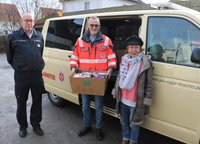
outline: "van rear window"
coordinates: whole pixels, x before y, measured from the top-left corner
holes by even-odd
[[[45,46],[51,48],[61,49],[64,50],[68,50],[72,51],[75,43],[77,39],[80,35],[81,34],[81,30],[83,23],[83,19],[80,18],[76,19],[60,20],[50,21],[46,38],[46,42]]]

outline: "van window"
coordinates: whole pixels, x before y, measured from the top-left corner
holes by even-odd
[[[48,29],[46,40],[46,45],[44,46],[51,48],[55,48],[65,50],[71,50],[72,52],[75,43],[77,39],[80,35],[81,34],[81,30],[83,23],[83,19],[79,18],[79,19],[59,20],[51,21],[50,22]]]
[[[194,47],[200,47],[200,29],[190,22],[186,20],[181,18],[171,17],[149,17],[148,22],[148,29],[147,46],[148,52],[151,56],[154,61],[156,61],[170,63],[195,67],[199,67],[199,65],[195,64],[190,61],[191,54]]]

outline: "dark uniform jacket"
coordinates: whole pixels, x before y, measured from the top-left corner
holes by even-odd
[[[14,32],[8,36],[8,46],[6,50],[7,58],[8,63],[12,66],[14,70],[19,71],[42,71],[42,70],[44,67],[44,62],[42,58],[43,50],[43,38],[41,34],[34,29],[33,28],[33,33],[31,38],[29,38],[25,31],[24,32],[23,28],[18,29],[20,30]]]

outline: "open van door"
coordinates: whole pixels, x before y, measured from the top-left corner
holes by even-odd
[[[69,100],[75,103],[79,104],[78,94],[74,94],[71,92],[70,81],[69,76],[71,75],[71,71],[69,65],[69,63],[70,57],[74,49],[74,46],[76,41],[81,34],[82,28],[82,26],[84,22],[84,18],[67,18],[63,19],[55,18],[56,19],[47,20],[45,23],[43,30],[43,34],[45,42],[45,47],[43,56],[46,64],[44,69],[43,72],[43,76],[45,84],[45,88],[48,93],[50,101],[55,105],[58,106],[62,105],[64,103],[62,103],[64,99]]]

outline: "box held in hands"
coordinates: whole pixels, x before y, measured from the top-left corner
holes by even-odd
[[[74,77],[74,75],[73,73],[70,77],[70,81],[73,94],[74,93],[85,94],[89,95],[93,95],[104,96],[106,90],[107,84],[107,82],[106,73],[100,73],[104,75],[103,79],[102,77],[87,76],[85,77]]]

